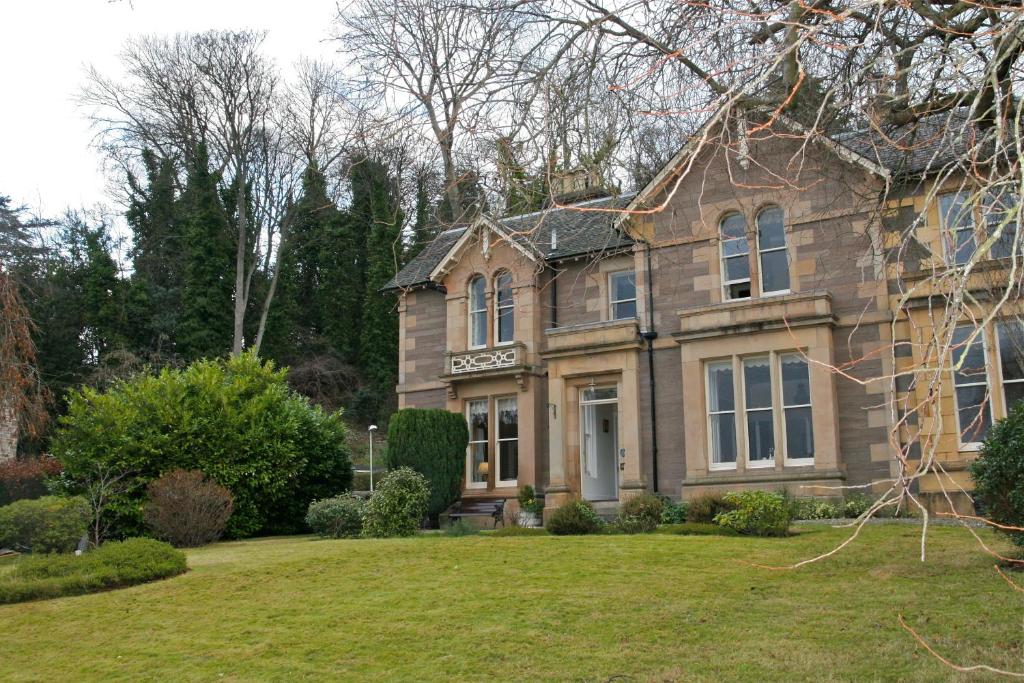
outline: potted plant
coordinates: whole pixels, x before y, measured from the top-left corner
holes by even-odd
[[[517,519],[519,526],[534,528],[541,526],[541,513],[543,508],[543,504],[537,497],[534,489],[531,485],[526,485],[521,488],[518,496],[519,508],[518,518]]]

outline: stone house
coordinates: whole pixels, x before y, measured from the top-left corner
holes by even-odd
[[[440,234],[390,282],[400,313],[399,407],[444,408],[466,414],[470,429],[463,497],[514,498],[525,483],[544,493],[547,510],[577,496],[607,507],[641,490],[686,498],[708,491],[761,488],[828,497],[841,496],[840,486],[872,484],[897,473],[896,448],[889,442],[898,400],[925,387],[855,380],[893,375],[895,364],[927,363],[918,346],[900,344],[925,329],[923,320],[909,321],[899,299],[905,283],[939,262],[950,263],[937,203],[928,200],[933,180],[870,133],[806,140],[789,134],[745,135],[745,125],[709,123],[652,181],[635,195],[596,197],[502,220],[485,216]],[[959,434],[957,413],[977,397],[950,376],[942,409],[948,419],[914,425],[923,441],[938,438],[947,480],[922,479],[922,494],[968,483],[964,470],[980,440]],[[1011,398],[1024,394],[1020,365],[1000,366],[996,346],[1006,324],[985,334],[990,419],[1004,415]],[[924,212],[928,215],[917,241],[933,256],[910,263],[885,258],[900,230]],[[777,121],[790,132],[799,125]]]

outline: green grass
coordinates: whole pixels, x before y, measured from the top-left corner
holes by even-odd
[[[924,652],[896,623],[899,612],[943,653],[959,663],[983,663],[1016,670],[1024,668],[1021,596],[1012,592],[962,531],[950,527],[933,530],[928,563],[919,563],[916,527],[888,525],[867,527],[854,547],[825,562],[795,571],[768,571],[749,564],[792,562],[832,547],[845,532],[821,526],[805,527],[794,537],[774,539],[658,535],[567,537],[434,536],[391,540],[318,540],[296,537],[219,544],[189,552],[190,573],[168,580],[100,594],[0,607],[0,678],[7,680],[527,680],[640,681],[951,680],[954,674]],[[1006,545],[985,532],[987,542]]]

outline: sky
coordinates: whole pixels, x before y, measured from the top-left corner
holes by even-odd
[[[126,39],[134,35],[194,32],[212,29],[246,29],[267,30],[265,52],[281,66],[285,74],[299,57],[330,58],[337,50],[327,39],[337,7],[335,0],[39,0],[4,1],[0,17],[0,193],[11,197],[12,204],[25,206],[36,215],[54,217],[68,208],[92,208],[101,203],[109,203],[100,154],[90,146],[93,136],[83,110],[75,102],[87,65],[94,65],[105,75],[119,74],[118,54]]]

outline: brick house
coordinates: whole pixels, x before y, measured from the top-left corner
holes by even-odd
[[[870,133],[804,140],[792,135],[744,136],[744,125],[710,123],[636,196],[598,197],[506,219],[483,218],[440,234],[388,284],[397,293],[400,316],[399,407],[444,408],[466,414],[470,430],[463,497],[513,498],[526,483],[543,492],[548,510],[575,496],[592,500],[600,509],[644,489],[683,499],[706,491],[751,488],[788,489],[800,495],[837,496],[836,486],[866,484],[888,478],[898,470],[889,437],[896,400],[918,390],[912,383],[858,382],[840,378],[831,368],[857,361],[850,374],[863,378],[893,375],[893,331],[908,338],[919,331],[899,304],[901,285],[948,258],[937,203],[927,201],[933,180],[923,171],[937,150],[955,155],[956,147],[937,137],[931,156],[916,150],[918,166]],[[957,383],[949,377],[947,419],[919,425],[922,441],[935,438],[950,482],[969,485],[964,469],[980,439],[965,444],[957,428]],[[1008,370],[989,352],[990,421],[1024,390],[1019,364]],[[926,212],[917,240],[928,256],[894,265],[885,258],[895,234]],[[897,344],[896,366],[920,360]],[[885,187],[900,189],[880,211],[879,200]],[[1001,328],[990,330],[981,343],[998,345]],[[922,494],[939,488],[935,477],[921,481]]]

